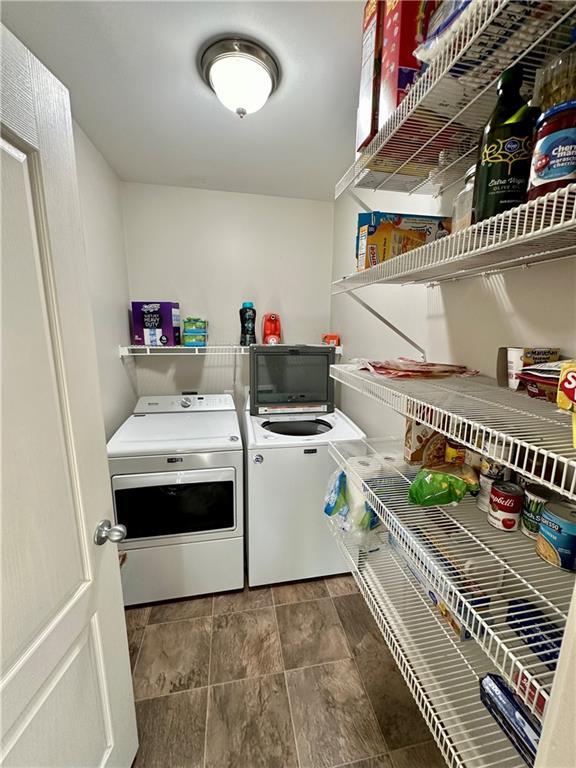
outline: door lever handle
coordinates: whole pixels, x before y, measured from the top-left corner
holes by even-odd
[[[98,545],[103,545],[107,540],[116,543],[121,542],[127,536],[127,529],[123,524],[112,525],[110,520],[104,519],[97,525],[94,537],[94,542]]]

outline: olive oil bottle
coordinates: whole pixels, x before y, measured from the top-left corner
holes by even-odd
[[[481,221],[525,202],[529,177],[533,142],[534,126],[539,110],[528,105],[520,93],[523,77],[522,65],[516,65],[502,73],[497,85],[498,101],[490,117],[483,130],[475,179],[474,202],[475,222]]]

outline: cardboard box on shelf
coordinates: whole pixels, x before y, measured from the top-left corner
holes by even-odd
[[[438,4],[437,0],[387,0],[383,31],[378,118],[378,127],[380,128],[400,103],[413,83],[421,67],[421,62],[413,56],[413,51],[425,38],[430,17]]]
[[[559,361],[559,348],[539,347],[522,348],[518,347],[499,347],[497,355],[496,375],[498,386],[507,387],[514,390],[518,389],[521,383],[516,376],[524,367],[541,363]]]
[[[375,135],[378,129],[378,101],[379,97],[382,43],[382,39],[385,9],[385,3],[378,0],[368,0],[364,8],[361,71],[359,97],[359,103],[357,113],[356,146],[359,151],[367,145]]]
[[[131,305],[132,313],[132,343],[136,345],[157,346],[175,346],[180,345],[180,307],[178,302],[147,301],[149,302],[133,301]]]
[[[424,424],[406,416],[405,429],[404,457],[406,461],[411,464],[423,464],[427,466],[435,466],[444,463],[445,459],[445,454],[446,438],[441,434]]]
[[[357,270],[363,270],[394,257],[406,253],[415,248],[449,234],[451,226],[451,219],[442,217],[413,215],[375,211],[370,213],[359,213],[356,244],[357,248]]]

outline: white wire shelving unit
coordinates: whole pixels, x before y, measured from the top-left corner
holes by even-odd
[[[413,418],[475,450],[498,461],[532,480],[576,501],[576,450],[573,446],[570,413],[555,409],[554,404],[531,398],[525,393],[498,386],[494,380],[483,376],[457,377],[435,380],[396,380],[366,371],[359,370],[355,364],[331,365],[331,375],[336,381],[388,406],[397,412]]]
[[[248,355],[250,351],[250,346],[230,345],[210,345],[203,347],[171,346],[152,346],[130,345],[130,346],[119,346],[119,356],[122,358],[130,357],[155,356],[166,357],[185,356],[238,355]],[[343,350],[341,346],[336,346],[335,351],[336,355],[342,355]],[[313,346],[325,347],[328,345],[314,345]],[[290,345],[275,345],[278,346],[292,346]]]
[[[346,293],[372,284],[440,283],[445,281],[487,274],[576,256],[576,182],[566,187],[502,213],[437,241],[421,246],[405,254],[397,256],[368,269],[356,272],[332,283],[332,294]]]
[[[424,73],[384,124],[379,132],[336,185],[336,197],[351,187],[434,194],[439,194],[462,179],[467,168],[475,162],[478,136],[495,104],[497,79],[503,70],[517,62],[523,63],[526,94],[531,95],[536,71],[550,58],[570,45],[570,29],[576,17],[576,6],[571,0],[546,3],[535,0],[474,0],[451,29],[441,48]]]
[[[243,355],[249,353],[249,347],[234,345],[212,345],[204,347],[170,346],[155,346],[129,345],[129,346],[119,346],[119,356],[122,358],[128,357],[157,356],[167,357],[174,356],[185,356],[198,355],[202,356],[211,355]]]
[[[469,631],[471,639],[461,641],[446,623],[446,634],[462,653],[476,660],[475,669],[481,673],[497,669],[538,719],[542,719],[549,696],[576,575],[555,568],[536,555],[533,541],[519,532],[504,532],[491,527],[471,496],[456,506],[423,508],[412,504],[407,497],[408,487],[419,468],[406,465],[401,457],[402,447],[393,441],[331,443],[330,454],[347,474],[348,480],[361,488],[365,498],[382,522],[398,559],[409,562],[408,575],[424,593],[413,574],[422,576],[452,613]],[[395,591],[383,578],[379,594],[371,597],[373,603],[395,601]],[[359,570],[361,548],[357,534],[349,534],[348,554]],[[410,647],[415,655],[408,658],[412,665],[423,649],[419,641],[410,635]],[[461,681],[463,692],[475,699],[478,690]],[[441,685],[435,694],[442,700],[445,688]],[[441,655],[442,644],[434,649]],[[433,709],[437,703],[433,698],[430,703]],[[367,551],[374,549],[368,540]],[[433,612],[432,603],[426,603]]]
[[[352,572],[390,650],[450,768],[522,768],[524,763],[480,701],[478,679],[480,675],[495,670],[473,642],[459,643],[430,607],[398,551],[389,545],[387,532],[371,535],[370,547],[359,546],[356,536],[349,534],[336,534],[339,545],[350,565]]]

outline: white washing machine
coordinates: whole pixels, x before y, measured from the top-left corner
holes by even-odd
[[[116,522],[127,526],[127,536],[119,547],[128,554],[121,571],[125,605],[135,604],[243,588],[244,582],[243,445],[233,399],[228,395],[195,395],[191,396],[161,396],[140,398],[133,413],[111,438],[107,446]]]
[[[247,543],[248,579],[250,586],[313,578],[350,571],[324,519],[323,511],[325,490],[329,479],[336,466],[328,452],[328,442],[362,439],[365,435],[351,420],[338,410],[331,413],[273,416],[251,415],[248,404],[245,413],[246,465]]]

